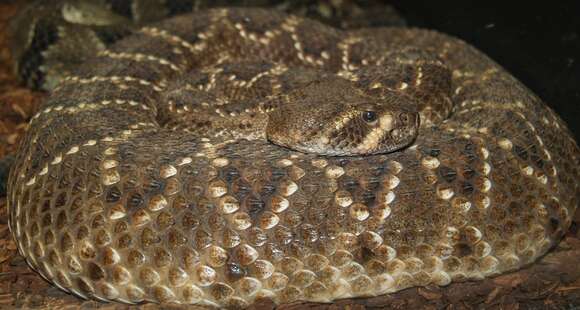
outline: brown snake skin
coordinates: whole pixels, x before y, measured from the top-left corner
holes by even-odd
[[[86,298],[133,303],[145,301],[237,307],[246,307],[258,298],[270,298],[279,304],[301,300],[327,302],[341,298],[379,295],[410,287],[481,278],[514,270],[532,262],[549,250],[568,228],[580,197],[580,151],[563,121],[536,96],[486,56],[460,40],[431,31],[405,28],[384,28],[345,32],[308,20],[259,9],[216,9],[168,19],[125,38],[82,66],[57,87],[32,121],[9,179],[9,222],[20,251],[32,268],[61,289]],[[376,111],[378,120],[364,123],[359,112]],[[330,149],[347,156],[318,155]],[[417,111],[421,116],[421,128],[413,121]]]

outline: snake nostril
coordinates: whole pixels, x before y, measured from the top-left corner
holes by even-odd
[[[403,125],[407,125],[409,123],[410,119],[410,117],[408,113],[403,112],[403,113],[400,114],[399,118],[401,122]]]

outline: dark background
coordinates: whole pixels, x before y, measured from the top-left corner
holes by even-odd
[[[580,1],[518,1],[506,0],[502,2],[491,1],[427,1],[402,0],[386,2],[395,7],[406,20],[408,25],[435,29],[459,37],[480,49],[505,68],[552,107],[566,122],[579,141],[580,135]]]

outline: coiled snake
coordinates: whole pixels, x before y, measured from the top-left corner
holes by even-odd
[[[141,29],[84,64],[54,90],[32,121],[9,179],[9,222],[20,251],[32,268],[60,288],[83,297],[131,303],[146,301],[244,307],[258,298],[270,298],[279,304],[300,300],[327,302],[341,298],[384,294],[409,287],[481,278],[513,270],[534,261],[558,241],[569,226],[580,195],[579,148],[564,124],[542,101],[490,59],[462,41],[431,31],[406,28],[383,28],[344,32],[309,20],[260,9],[215,9],[172,18]]]

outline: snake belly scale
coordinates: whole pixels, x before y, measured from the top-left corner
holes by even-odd
[[[130,303],[149,301],[245,308],[258,298],[269,298],[280,304],[299,300],[328,302],[341,298],[380,295],[410,287],[482,278],[514,270],[535,261],[559,240],[571,223],[580,195],[579,148],[562,120],[535,95],[489,58],[460,40],[425,29],[388,28],[340,31],[309,20],[260,9],[214,9],[168,19],[135,32],[79,67],[53,91],[38,114],[33,117],[9,179],[9,223],[19,249],[32,268],[57,287],[82,297]]]

